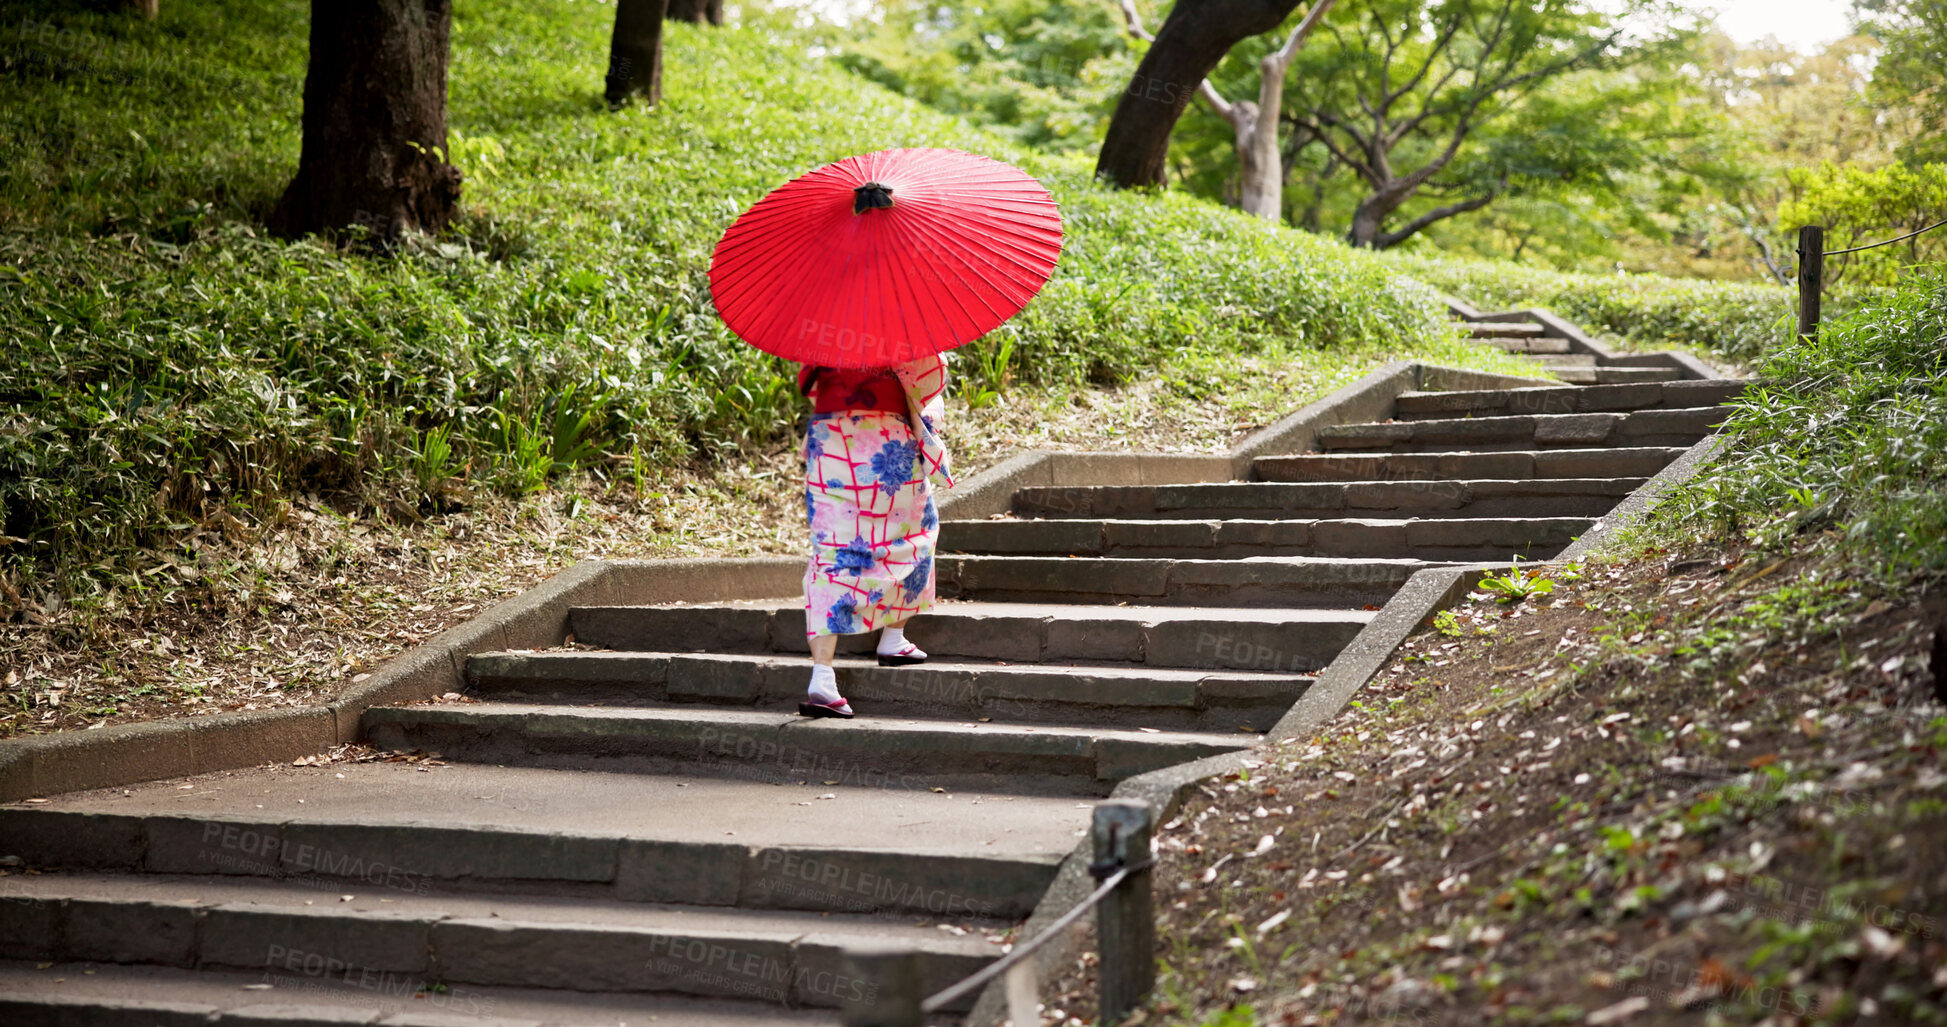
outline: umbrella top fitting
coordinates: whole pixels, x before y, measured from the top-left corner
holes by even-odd
[[[874,209],[888,209],[894,206],[891,188],[875,181],[854,188],[854,214],[862,214]]]
[[[716,248],[710,271],[711,296],[726,326],[760,350],[803,363],[846,368],[890,367],[951,349],[987,334],[1023,309],[1053,272],[1063,243],[1060,214],[1048,189],[1019,169],[984,156],[948,149],[895,149],[855,156],[815,169],[779,187],[736,218]]]

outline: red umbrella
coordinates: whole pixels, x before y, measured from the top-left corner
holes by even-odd
[[[983,336],[1022,309],[1050,277],[1063,239],[1059,214],[1049,192],[1025,172],[987,157],[948,149],[893,149],[847,158],[795,178],[756,203],[731,225],[716,249],[710,271],[711,293],[722,319],[741,338],[764,351],[802,363],[851,368],[891,366],[950,349]]]

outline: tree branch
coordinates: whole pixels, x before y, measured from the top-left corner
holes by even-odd
[[[1501,189],[1497,188],[1470,199],[1436,208],[1417,217],[1398,230],[1381,234],[1375,240],[1374,249],[1386,249],[1401,242],[1438,221],[1484,207],[1499,195]],[[1504,180],[1500,188],[1506,188]]]

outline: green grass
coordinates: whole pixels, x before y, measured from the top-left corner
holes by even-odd
[[[1223,365],[1231,355],[1308,350],[1362,355],[1448,350],[1454,336],[1429,296],[1398,281],[1389,262],[1172,194],[1112,193],[1092,184],[1087,160],[1027,152],[808,56],[786,28],[760,14],[734,30],[670,26],[666,103],[610,114],[598,96],[612,8],[593,4],[474,3],[455,22],[450,101],[453,152],[467,175],[464,213],[451,232],[387,259],[318,243],[267,239],[259,223],[296,166],[306,4],[223,2],[167,6],[156,24],[44,2],[13,5],[0,46],[0,334],[12,349],[0,375],[0,565],[85,592],[116,574],[137,547],[163,545],[184,525],[231,513],[245,517],[302,491],[402,495],[437,510],[454,484],[521,493],[572,471],[618,475],[667,461],[706,460],[788,438],[800,408],[786,367],[730,337],[708,305],[706,271],[711,246],[737,212],[789,177],[848,154],[893,146],[955,146],[1017,162],[1051,185],[1066,218],[1068,242],[1058,273],[1026,313],[970,349],[968,384],[1010,381],[1051,388],[1129,382],[1160,366]]]
[[[1775,351],[1760,370],[1768,384],[1749,393],[1723,428],[1727,448],[1721,459],[1657,510],[1657,530],[1742,536],[1764,548],[1781,549],[1808,536],[1827,535],[1857,571],[1893,584],[1910,577],[1936,578],[1947,573],[1947,266],[1920,269],[1896,289],[1824,328],[1815,340],[1797,340]]]

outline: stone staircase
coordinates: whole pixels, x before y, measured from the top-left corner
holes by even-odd
[[[1511,320],[1471,321],[1465,325],[1468,335],[1477,342],[1525,357],[1566,382],[1578,384],[1614,384],[1676,381],[1682,377],[1682,371],[1671,367],[1614,366],[1602,363],[1599,356],[1576,348],[1569,338],[1547,335],[1545,326],[1535,322]]]
[[[1315,452],[1257,457],[1249,480],[1173,485],[1020,488],[1007,516],[943,524],[939,606],[911,628],[934,658],[922,667],[878,668],[865,637],[846,640],[837,675],[858,721],[804,721],[792,713],[808,673],[800,600],[575,609],[569,647],[474,655],[465,696],[367,710],[362,730],[375,747],[439,757],[245,770],[0,808],[0,849],[42,872],[0,876],[0,1022],[15,1024],[451,1025],[465,1022],[723,1024],[829,1021],[874,985],[845,976],[844,947],[866,939],[919,951],[930,991],[997,959],[1086,829],[1091,801],[1132,775],[1256,744],[1397,588],[1421,567],[1551,556],[1718,423],[1739,381],[1628,381],[1621,384],[1399,395],[1389,421],[1322,428]]]

